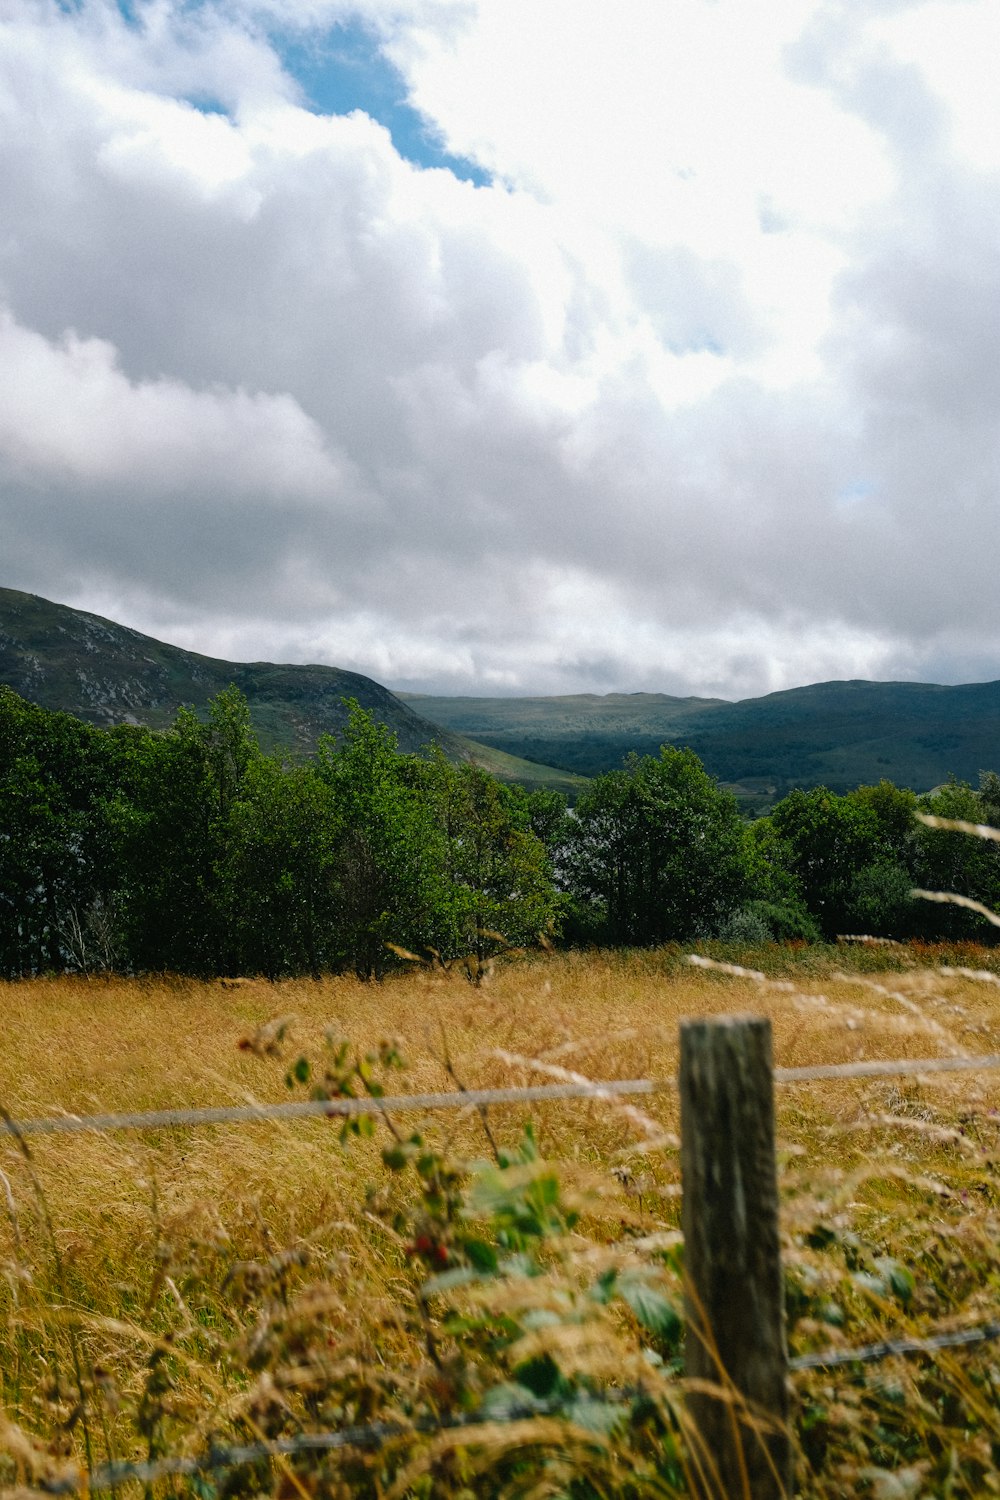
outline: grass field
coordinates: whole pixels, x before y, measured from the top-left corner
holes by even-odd
[[[410,1430],[370,1450],[252,1465],[185,1484],[159,1479],[154,1494],[664,1495],[682,1492],[688,1466],[679,1375],[679,1215],[676,1099],[666,1091],[636,1106],[580,1101],[491,1108],[487,1133],[478,1114],[406,1116],[342,1143],[330,1120],[30,1139],[1,1147],[2,1483],[31,1489],[86,1461],[139,1459],[384,1419],[415,1427],[496,1406],[495,1388],[531,1378],[561,1410],[427,1436]],[[326,1036],[348,1037],[360,1058],[393,1037],[406,1068],[372,1071],[391,1093],[544,1081],[561,1067],[592,1078],[671,1077],[677,1066],[677,1021],[687,1015],[749,1010],[772,1017],[778,1065],[1000,1051],[1000,990],[986,980],[942,975],[930,959],[985,965],[990,955],[888,954],[893,970],[875,971],[878,955],[774,951],[739,957],[782,974],[786,989],[688,968],[681,954],[565,955],[511,962],[478,989],[458,974],[422,970],[372,986],[342,978],[311,982],[42,979],[0,986],[5,1026],[0,1101],[13,1118],[306,1097],[284,1081],[300,1056],[344,1076],[355,1052],[337,1067]],[[791,1352],[993,1319],[1000,1313],[997,1072],[911,1080],[854,1080],[779,1088],[778,1126]],[[795,1377],[794,1419],[799,1493],[883,1497],[1000,1494],[1000,1343]],[[581,1400],[642,1379],[648,1406],[611,1426]],[[530,1118],[538,1144],[503,1174],[467,1164],[518,1150]],[[267,1025],[288,1020],[280,1045]]]

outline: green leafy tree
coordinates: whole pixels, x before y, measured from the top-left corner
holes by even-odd
[[[333,915],[333,955],[336,967],[349,967],[365,977],[379,977],[392,963],[390,944],[412,949],[446,940],[452,918],[445,869],[445,841],[431,802],[415,780],[407,757],[398,753],[396,737],[351,700],[348,725],[339,741],[323,736],[317,751],[317,773],[331,795],[335,821],[330,892]]]
[[[202,743],[211,780],[213,810],[220,819],[224,820],[233,802],[240,797],[252,768],[260,763],[261,753],[256,735],[252,727],[248,703],[242,692],[233,684],[210,700],[207,723],[184,721],[185,728]]]
[[[227,821],[225,858],[221,869],[221,899],[230,967],[241,972],[262,973],[270,977],[307,972],[316,976],[338,966],[337,930],[332,894],[337,870],[338,820],[333,791],[311,766],[284,768],[275,760],[261,757],[248,766],[242,778],[239,797],[230,804]]]
[[[25,701],[6,687],[0,687],[0,971],[8,975],[88,966],[86,935],[89,915],[104,896],[107,879],[95,834],[96,808],[108,787],[108,770],[101,733],[67,714],[49,712]]]
[[[551,864],[544,844],[532,825],[535,819],[551,829],[566,810],[547,801],[534,801],[520,788],[503,784],[480,767],[468,764],[453,768],[439,756],[422,778],[432,794],[445,842],[445,857],[454,925],[453,945],[481,960],[500,947],[528,945],[556,928],[561,905],[554,884]]]
[[[982,817],[987,825],[1000,828],[1000,777],[995,771],[982,771],[980,775],[980,782],[978,792],[978,798]]]
[[[746,836],[735,799],[720,789],[693,751],[663,746],[659,757],[630,758],[624,769],[598,777],[577,803],[573,831],[562,860],[562,877],[574,903],[578,933],[607,943],[646,945],[674,939],[685,939],[714,931],[726,913],[741,905],[752,892]]]
[[[571,835],[572,821],[565,795],[557,791],[539,788],[524,794],[531,830],[541,841],[551,859],[555,861]]]
[[[884,779],[876,785],[866,785],[846,794],[844,801],[850,807],[861,811],[869,821],[871,846],[865,860],[854,873],[847,888],[845,920],[851,931],[900,939],[918,933],[924,914],[909,894],[917,881],[919,857],[919,826],[915,817],[917,798],[913,792]]]
[[[114,792],[102,809],[117,884],[116,900],[130,966],[140,969],[170,969],[199,973],[236,972],[245,967],[239,932],[247,930],[232,896],[231,843],[245,793],[263,758],[251,725],[246,699],[232,686],[210,701],[207,720],[182,707],[171,730],[163,734],[121,727],[109,735],[114,765]]]
[[[193,714],[183,710],[172,730],[162,734],[114,731],[117,766],[114,795],[104,804],[103,815],[115,874],[116,896],[128,966],[140,970],[166,969],[198,973],[220,972],[222,940],[216,871],[220,856],[219,806],[204,742],[204,728]]]
[[[794,876],[803,901],[826,938],[855,930],[851,891],[856,874],[866,866],[874,863],[882,851],[877,817],[871,808],[833,793],[824,786],[805,791],[795,790],[773,808],[769,820],[784,847],[787,866]]]
[[[947,892],[969,897],[995,909],[1000,905],[1000,845],[964,833],[918,825],[918,851],[915,883],[922,888]],[[920,798],[918,804],[920,811],[944,818],[974,823],[990,822],[993,815],[990,799],[993,793],[992,781],[986,780],[986,796],[982,796],[965,783],[953,779],[934,792]],[[949,939],[972,938],[986,942],[995,942],[996,930],[988,926],[982,917],[956,906],[922,903],[922,935]]]
[[[891,857],[907,868],[915,858],[918,841],[918,826],[914,816],[918,800],[914,791],[898,787],[886,778],[873,785],[862,785],[844,795],[847,806],[863,810],[874,818],[874,831],[883,856]]]
[[[819,941],[821,931],[805,903],[799,884],[791,868],[791,851],[769,817],[755,819],[746,829],[749,899],[744,907],[736,909],[733,922],[725,922],[721,935],[738,932],[741,924],[749,931],[756,922],[770,941]]]
[[[919,810],[971,822],[983,821],[987,809],[983,797],[957,780],[922,798],[885,780],[839,796],[824,788],[792,792],[767,819],[783,846],[785,863],[795,879],[804,902],[827,938],[846,931],[901,938],[910,936],[937,937],[984,936],[982,919],[960,909],[915,901],[909,895],[913,887],[941,889],[990,903],[1000,896],[1000,858],[995,847],[959,833],[922,827],[914,814]]]

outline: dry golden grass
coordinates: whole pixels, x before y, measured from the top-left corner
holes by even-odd
[[[685,968],[676,954],[568,955],[510,963],[478,990],[457,974],[419,971],[374,986],[350,980],[198,983],[179,979],[42,979],[0,986],[5,1026],[0,1103],[14,1117],[286,1099],[285,1068],[300,1053],[318,1058],[331,1028],[363,1050],[398,1036],[408,1069],[387,1081],[392,1093],[450,1088],[446,1058],[465,1087],[545,1081],[558,1068],[595,1078],[672,1077],[677,1067],[677,1025],[682,1016],[747,1011],[771,1016],[779,1066],[1000,1051],[1000,987],[915,966],[895,973],[801,974],[787,990]],[[392,1191],[380,1155],[383,1138],[339,1146],[336,1124],[310,1121],[30,1139],[30,1163],[9,1137],[0,1150],[5,1211],[0,1229],[3,1310],[8,1336],[1,1362],[3,1407],[27,1430],[80,1453],[81,1425],[72,1419],[72,1358],[83,1358],[91,1385],[113,1387],[96,1453],[137,1453],[125,1415],[140,1398],[149,1349],[171,1329],[179,1367],[171,1429],[191,1447],[241,1403],[248,1381],[197,1338],[199,1328],[238,1337],[250,1315],[227,1291],[232,1265],[308,1248],[330,1328],[364,1337],[388,1366],[421,1358],[413,1327],[397,1312],[406,1266],[390,1229],[373,1223],[371,1191]],[[778,1089],[778,1122],[789,1274],[805,1291],[792,1347],[815,1348],[954,1316],[996,1316],[1000,1271],[995,1253],[998,1073],[795,1085]],[[567,1181],[588,1196],[586,1226],[594,1244],[677,1227],[677,1101],[669,1090],[630,1105],[578,1101],[492,1108],[488,1119],[497,1141],[513,1146],[531,1116],[544,1157],[566,1164]],[[845,1494],[835,1463],[873,1466],[861,1429],[872,1417],[869,1388],[820,1374],[800,1380],[802,1412],[823,1409],[824,1440],[810,1494]],[[844,1288],[845,1264],[822,1254],[807,1238],[819,1221],[914,1266],[919,1290],[908,1310]],[[482,1122],[473,1112],[399,1120],[462,1159],[488,1155]],[[277,1016],[292,1016],[283,1061],[240,1049],[240,1041]],[[974,1488],[956,1480],[953,1494],[999,1493],[988,1413],[975,1440],[986,1445]],[[820,1294],[845,1303],[839,1325],[815,1315]],[[950,1355],[960,1386],[973,1355]],[[912,1372],[895,1360],[892,1377],[905,1385]]]

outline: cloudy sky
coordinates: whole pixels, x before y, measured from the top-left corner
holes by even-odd
[[[99,612],[183,646],[236,659],[322,661],[366,672],[393,686],[457,693],[653,690],[739,697],[837,676],[958,681],[1000,678],[1000,4],[989,0],[123,0],[0,0],[0,583]]]

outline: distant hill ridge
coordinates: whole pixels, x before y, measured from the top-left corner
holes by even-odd
[[[735,702],[648,693],[519,698],[445,697],[403,694],[404,700],[426,717],[487,744],[591,777],[620,764],[626,753],[655,754],[662,742],[691,747],[700,755],[708,770],[749,802],[765,805],[796,786],[825,784],[838,791],[884,779],[925,791],[953,775],[976,784],[980,770],[1000,768],[1000,681],[957,686],[852,680],[822,683]]]
[[[280,665],[266,662],[238,663],[207,657],[162,642],[113,621],[16,590],[0,589],[0,680],[24,698],[49,709],[67,712],[101,727],[129,721],[160,729],[171,725],[181,704],[203,710],[212,697],[234,683],[248,699],[252,720],[263,747],[304,755],[312,751],[320,734],[342,731],[348,719],[343,699],[352,698],[397,735],[400,750],[411,754],[437,742],[452,761],[475,761],[503,779],[576,791],[578,779],[542,766],[531,766],[428,721],[386,688],[365,675],[323,665]]]
[[[924,791],[954,775],[975,784],[982,769],[1000,769],[1000,681],[956,686],[900,682],[834,681],[735,702],[651,693],[580,694],[557,697],[484,698],[397,694],[364,675],[328,666],[230,662],[186,651],[106,619],[15,590],[0,589],[0,680],[31,701],[103,726],[128,721],[166,728],[182,703],[199,709],[232,682],[246,695],[262,745],[304,755],[312,751],[320,734],[342,730],[347,718],[342,699],[353,698],[396,733],[402,750],[413,753],[435,740],[452,760],[473,760],[508,780],[576,792],[585,778],[616,768],[628,753],[656,754],[663,742],[692,747],[712,774],[733,788],[751,811],[764,808],[795,786],[828,785],[837,791],[884,778]]]
[[[234,682],[247,697],[255,726],[265,745],[306,752],[312,749],[319,734],[340,729],[347,720],[341,698],[353,698],[398,734],[401,749],[415,751],[435,738],[456,755],[461,747],[458,736],[428,722],[381,685],[363,675],[326,666],[237,663],[207,657],[155,640],[129,627],[19,591],[0,588],[0,680],[22,696],[47,708],[65,711],[100,726],[131,721],[161,728],[170,725],[182,703],[202,708],[211,697]]]

